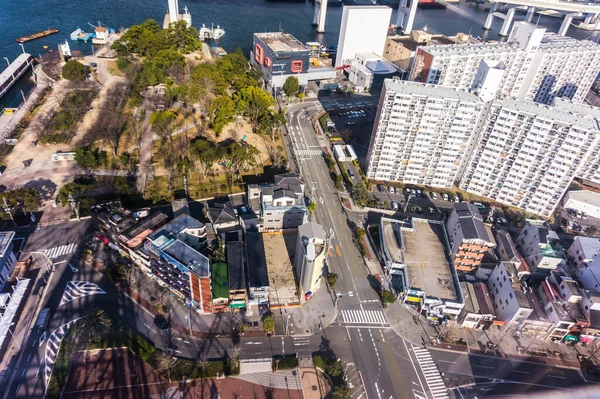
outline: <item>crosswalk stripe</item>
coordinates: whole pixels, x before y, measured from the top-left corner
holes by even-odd
[[[341,319],[342,323],[367,324],[376,324],[383,325],[388,324],[385,320],[385,318],[382,311],[369,311],[361,310],[352,309],[348,310],[341,310]]]
[[[40,252],[44,252],[48,257],[48,258],[53,259],[60,256],[67,255],[74,252],[75,250],[76,245],[75,243],[71,243],[69,244],[61,245],[59,246],[43,250]]]

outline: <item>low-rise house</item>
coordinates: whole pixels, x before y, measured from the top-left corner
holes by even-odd
[[[228,276],[229,280],[229,305],[231,309],[241,309],[246,307],[247,303],[246,276],[244,268],[244,246],[242,242],[238,241],[232,241],[227,243],[226,251]]]
[[[269,297],[269,279],[262,233],[258,232],[247,232],[245,237],[246,253],[245,251],[248,276],[248,303],[259,307],[268,305]]]
[[[482,282],[476,282],[466,281],[460,283],[461,290],[463,295],[465,305],[459,319],[460,327],[470,329],[486,330],[492,325],[495,318],[495,312],[487,286]]]
[[[242,206],[238,213],[240,224],[244,232],[249,231],[260,231],[260,222],[258,217],[252,208],[246,206]]]
[[[518,235],[517,241],[524,259],[533,272],[541,270],[554,270],[565,263],[562,248],[559,243],[559,239],[556,233],[544,222],[528,220]]]
[[[591,263],[596,257],[600,257],[600,238],[592,237],[577,236],[567,251],[570,261],[579,269]]]
[[[549,278],[548,276],[548,281],[554,285],[558,291],[561,299],[570,303],[579,303],[583,298],[582,291],[577,282],[565,274],[565,272],[561,270],[556,270],[551,272]]]
[[[324,230],[321,225],[313,222],[308,222],[298,227],[298,235],[295,254],[296,256],[294,268],[296,278],[300,291],[301,300],[307,301],[312,294],[319,288],[326,256],[326,235]]]
[[[211,264],[212,303],[212,309],[213,313],[217,313],[224,312],[229,310],[229,296],[228,273],[228,265],[221,262],[216,262]]]
[[[218,232],[223,229],[224,229],[238,225],[238,219],[234,208],[230,200],[227,200],[223,202],[217,202],[208,207],[208,216],[214,228]]]
[[[600,338],[600,294],[595,291],[589,290],[583,290],[582,301],[580,302],[581,308],[590,322],[590,326],[582,334],[580,338],[580,342],[591,343],[597,338]]]
[[[501,230],[497,230],[494,232],[496,244],[495,252],[499,260],[503,262],[508,262],[512,264],[518,272],[522,265],[522,259],[510,235],[507,231]]]
[[[261,187],[260,206],[260,217],[263,231],[278,231],[296,228],[307,221],[308,216],[306,206],[304,199],[304,183],[299,175],[292,173],[275,175],[275,183],[271,185]]]
[[[508,262],[500,262],[488,279],[487,284],[489,291],[499,324],[504,324],[507,329],[516,329],[525,320],[530,316],[533,311],[526,294],[526,288],[518,277],[513,264]]]
[[[457,271],[467,273],[476,271],[483,259],[486,252],[496,246],[490,229],[485,225],[478,209],[475,205],[466,202],[454,203],[454,208],[449,217],[447,223],[447,228],[453,260]]]
[[[8,279],[11,275],[14,268],[17,262],[16,256],[14,252],[14,247],[12,242],[16,233],[12,231],[6,232],[0,232],[0,291]]]

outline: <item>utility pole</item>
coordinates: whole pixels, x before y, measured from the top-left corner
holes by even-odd
[[[71,192],[69,192],[68,197],[68,201],[73,210],[75,211],[77,219],[80,220],[80,218],[78,206],[79,205],[78,203],[73,197]]]
[[[14,220],[13,216],[11,212],[11,208],[9,207],[5,197],[3,196],[4,211],[8,214],[12,222],[15,227],[17,226]]]

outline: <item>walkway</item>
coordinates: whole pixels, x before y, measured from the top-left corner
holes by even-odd
[[[266,372],[240,375],[232,378],[238,379],[264,386],[276,389],[302,390],[302,384],[298,369],[291,370],[282,370],[275,372]]]

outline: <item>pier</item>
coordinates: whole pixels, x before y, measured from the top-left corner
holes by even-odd
[[[33,65],[34,60],[31,54],[26,53],[22,53],[11,63],[8,66],[0,75],[0,98],[2,98],[6,93],[19,78],[26,72],[29,67]],[[8,62],[8,58],[4,58],[7,62]]]

